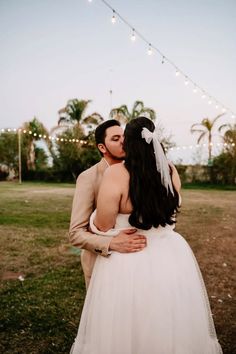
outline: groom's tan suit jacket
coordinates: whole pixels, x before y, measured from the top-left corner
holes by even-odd
[[[110,237],[96,235],[88,231],[90,216],[96,207],[98,192],[103,175],[108,165],[103,158],[101,161],[87,170],[81,173],[77,179],[75,192],[73,201],[69,234],[70,243],[74,246],[82,249],[81,256],[81,262],[85,277],[86,287],[88,287],[97,254],[107,257],[109,254],[109,246],[111,239]]]

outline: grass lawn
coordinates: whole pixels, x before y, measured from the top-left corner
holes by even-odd
[[[85,294],[85,287],[79,257],[69,251],[67,236],[74,185],[56,184],[24,183],[20,185],[14,183],[0,182],[0,245],[1,249],[0,266],[1,271],[0,294],[0,352],[6,354],[24,353],[31,354],[68,353],[76,335]],[[179,215],[176,229],[187,239],[195,254],[203,274],[207,288],[218,336],[225,354],[231,354],[236,353],[236,346],[234,342],[236,313],[235,308],[235,294],[234,290],[235,278],[235,238],[236,192],[219,190],[196,190],[188,189],[182,191],[183,205]],[[23,277],[24,281],[19,280],[19,276]]]

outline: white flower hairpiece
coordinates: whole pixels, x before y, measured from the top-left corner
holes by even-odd
[[[157,171],[160,173],[161,177],[161,181],[163,185],[166,189],[168,194],[168,192],[169,188],[171,192],[174,196],[174,193],[170,174],[168,161],[161,145],[158,138],[158,133],[157,128],[152,132],[145,127],[142,130],[141,134],[142,138],[144,138],[147,143],[150,144],[152,140],[154,150],[156,163]]]

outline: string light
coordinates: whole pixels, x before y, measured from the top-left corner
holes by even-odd
[[[148,55],[152,55],[153,53],[152,47],[151,44],[149,44],[148,51],[147,50]]]
[[[113,10],[113,15],[111,19],[112,24],[115,24],[116,22],[115,10]]]
[[[38,137],[41,139],[48,139],[52,141],[68,142],[74,142],[79,143],[82,145],[86,145],[87,143],[86,141],[77,139],[70,139],[54,137],[50,135],[48,135],[48,136],[44,134],[45,135],[35,133],[30,130],[28,131],[24,129],[23,131],[20,127],[19,129],[14,128],[14,129],[9,128],[5,129],[3,127],[0,131],[0,135],[2,133],[8,132],[8,133],[12,132],[17,133],[22,131],[24,134],[28,134],[34,136],[34,137]]]
[[[31,131],[23,130],[23,133],[32,135],[36,137],[37,136],[40,138],[48,139],[51,141],[57,141],[61,143],[80,143],[80,145],[86,145],[87,143],[86,141],[77,139],[76,138],[70,139],[56,137],[44,135],[43,136],[40,134],[34,133]],[[184,150],[190,150],[202,148],[207,148],[209,144],[203,143],[205,144],[187,145],[171,147],[169,150],[171,151],[175,150],[180,151],[181,149]],[[217,142],[219,143],[211,143],[210,145],[213,147],[218,147],[222,146],[227,147],[231,146],[234,147],[236,143],[231,143],[229,144],[225,143],[221,143]],[[7,128],[9,129],[1,129],[0,132],[3,133],[10,132],[8,133],[13,132],[17,134],[17,132],[21,131],[21,129],[13,129]]]
[[[188,78],[188,82],[192,84],[194,87],[193,92],[195,93],[198,91],[205,93],[200,97],[204,98],[206,97],[210,97],[216,102],[220,102],[218,103],[220,104],[216,106],[222,106],[226,108],[227,107],[214,97],[197,84],[187,75],[181,70],[180,71],[183,76]],[[111,10],[112,10],[113,14],[112,19],[112,23],[116,23],[116,17],[117,17],[128,27],[132,30],[134,29],[134,25],[133,27],[120,13],[113,9],[113,7],[109,4],[107,0],[100,0],[103,4]],[[151,55],[155,50],[162,58],[161,64],[162,63],[163,64],[167,61],[172,67],[177,68],[177,66],[173,61],[166,57],[164,53],[157,47],[153,45],[151,45],[151,46],[148,50],[148,54]],[[135,36],[133,37],[131,35],[131,39],[134,40],[133,38],[137,35],[140,39],[148,45],[150,45],[150,41],[147,40],[143,34],[136,30],[135,31]],[[235,114],[231,109],[227,108],[227,110]],[[93,0],[87,0],[90,2]]]
[[[177,78],[180,74],[179,69],[178,71],[177,69],[175,73],[175,74]]]
[[[185,86],[187,86],[189,83],[188,79],[186,77],[184,84],[185,82]]]
[[[136,40],[135,32],[134,28],[132,31],[131,40],[134,41]]]

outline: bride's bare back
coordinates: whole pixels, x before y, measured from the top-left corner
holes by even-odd
[[[118,213],[129,214],[132,210],[132,206],[128,196],[129,188],[129,174],[125,167],[123,163],[119,163],[111,166],[105,171],[99,191],[97,203],[97,212],[96,216],[95,221],[96,226],[101,230],[105,231],[110,229],[115,225],[116,217]]]
[[[114,227],[116,219],[118,213],[125,214],[131,213],[132,209],[132,205],[129,196],[129,173],[122,162],[111,166],[105,172],[100,188],[98,196],[97,205],[97,214],[95,219],[95,223],[97,227],[101,230],[106,231],[113,227]],[[172,172],[172,180],[174,187],[179,194],[180,191],[180,181],[178,173],[174,166],[175,165],[170,165]]]

